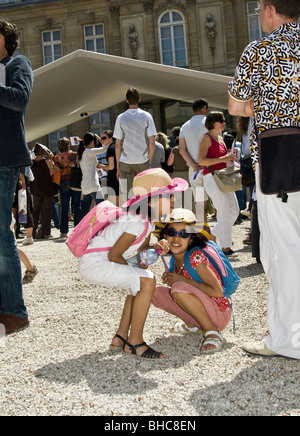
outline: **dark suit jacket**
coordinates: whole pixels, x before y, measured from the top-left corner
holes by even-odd
[[[5,83],[0,83],[0,167],[14,167],[31,166],[31,160],[29,150],[26,142],[25,133],[24,121],[26,109],[32,90],[33,82],[33,75],[30,62],[25,56],[17,56],[14,58],[7,57],[0,62],[0,81],[5,78]],[[3,69],[5,65],[5,74]]]

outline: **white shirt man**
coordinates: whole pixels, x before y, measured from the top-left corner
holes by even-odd
[[[180,153],[186,161],[189,167],[189,177],[191,186],[193,190],[194,202],[195,202],[197,219],[201,222],[207,222],[206,211],[206,206],[208,198],[203,186],[203,178],[202,174],[198,175],[196,179],[192,180],[194,174],[201,171],[202,167],[199,166],[198,161],[199,148],[202,137],[208,131],[205,126],[206,116],[208,109],[208,102],[204,99],[197,99],[193,105],[194,116],[181,127],[179,139],[179,151]]]
[[[129,105],[129,109],[117,117],[113,136],[116,140],[117,177],[119,177],[122,195],[128,194],[132,187],[133,178],[138,174],[143,171],[150,168],[155,148],[155,141],[156,129],[154,121],[151,114],[139,108],[140,96],[138,92],[135,88],[130,88],[126,94],[126,100]]]

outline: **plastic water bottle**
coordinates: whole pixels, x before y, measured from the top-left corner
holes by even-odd
[[[152,249],[148,249],[138,253],[138,254],[128,259],[127,258],[127,263],[132,266],[138,266],[139,268],[141,262],[146,266],[148,266],[156,262],[159,257],[161,250]]]

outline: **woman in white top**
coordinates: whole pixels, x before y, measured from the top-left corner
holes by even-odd
[[[106,151],[106,147],[95,148],[96,139],[100,140],[98,135],[89,132],[85,134],[83,139],[80,143],[78,150],[78,158],[81,170],[82,170],[82,178],[81,187],[83,196],[82,205],[82,218],[89,212],[93,199],[96,205],[97,204],[104,200],[102,189],[100,185],[97,170],[99,164],[97,158],[98,155]]]

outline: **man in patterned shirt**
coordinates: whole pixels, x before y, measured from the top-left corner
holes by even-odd
[[[258,133],[271,129],[283,127],[300,127],[300,26],[297,21],[300,14],[300,0],[260,0],[259,12],[262,29],[270,35],[265,38],[250,43],[242,55],[233,80],[229,85],[229,113],[236,115],[255,118],[256,129]],[[300,236],[300,192],[289,194],[288,202],[284,203],[275,195],[266,195],[262,194],[259,182],[258,166],[256,166],[258,208],[261,237],[261,258],[270,286],[268,310],[268,320],[270,335],[261,343],[245,344],[243,348],[250,353],[272,356],[279,355],[300,359],[300,270],[299,266]],[[254,163],[258,162],[258,157],[255,128],[254,127],[252,154]]]

